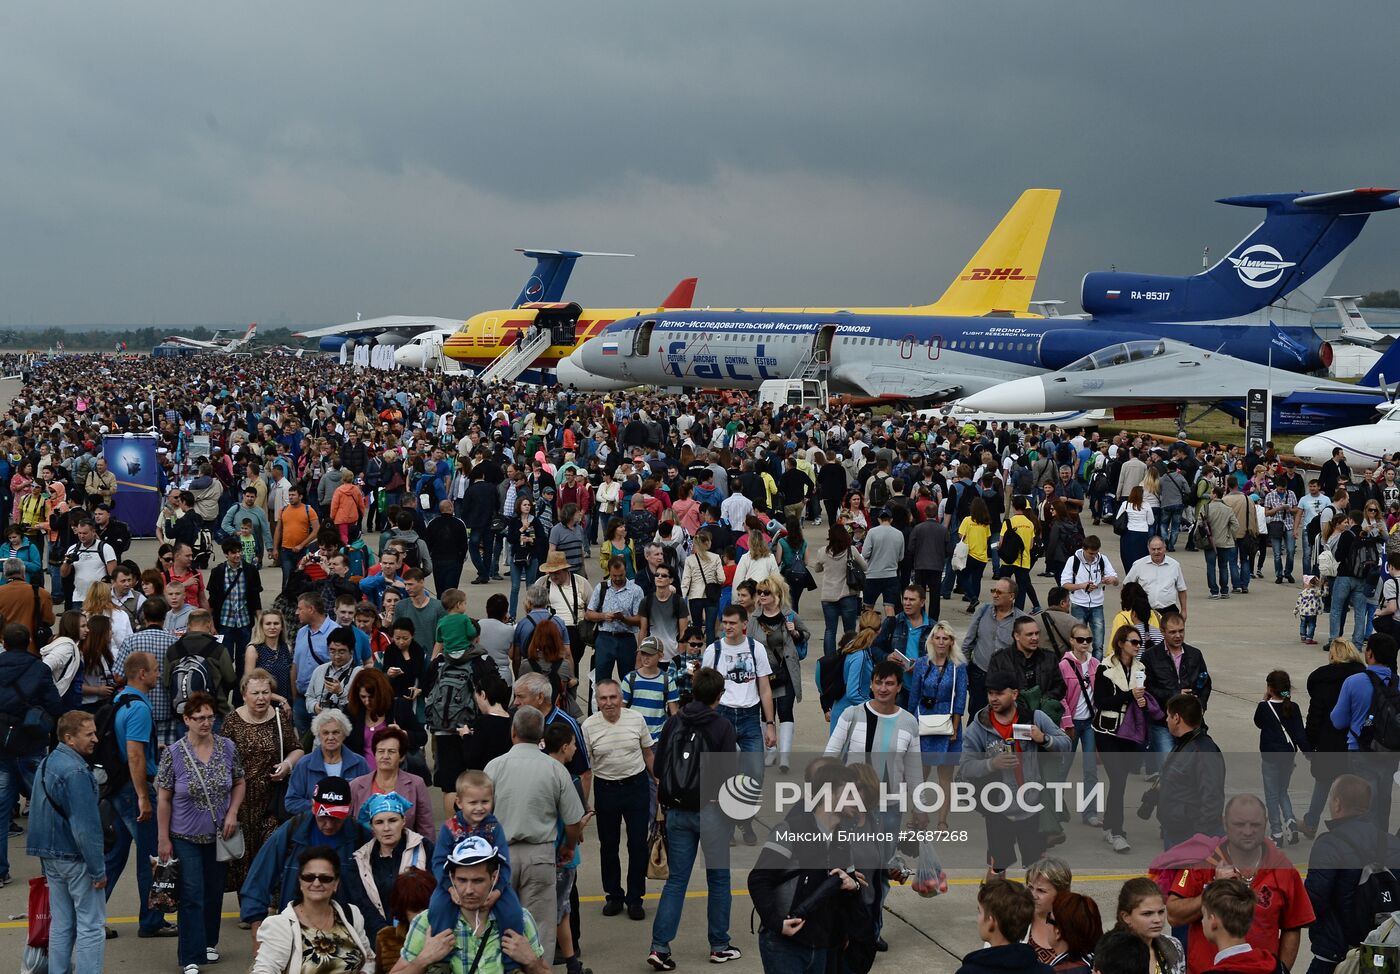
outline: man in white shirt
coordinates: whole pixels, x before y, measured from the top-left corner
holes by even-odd
[[[1155,534],[1148,542],[1148,555],[1136,561],[1129,570],[1124,581],[1142,584],[1152,608],[1160,613],[1173,609],[1179,611],[1184,620],[1187,616],[1187,585],[1178,562],[1167,554],[1164,540]]]
[[[1094,639],[1094,656],[1103,659],[1104,631],[1104,587],[1118,585],[1120,581],[1116,571],[1101,550],[1100,540],[1095,534],[1085,537],[1084,545],[1066,564],[1061,574],[1060,584],[1070,592],[1071,614],[1091,627]]]
[[[748,612],[741,606],[732,604],[725,608],[722,619],[723,637],[703,650],[700,666],[717,669],[725,679],[725,688],[716,711],[735,727],[739,751],[750,756],[741,760],[748,774],[757,779],[762,780],[764,749],[776,746],[777,738],[770,681],[772,670],[766,647],[747,634]],[[756,841],[751,822],[746,821],[740,825],[745,843],[752,846]]]
[[[75,527],[76,543],[67,548],[60,570],[61,577],[73,577],[73,604],[81,605],[92,583],[109,578],[118,564],[113,546],[98,539],[95,524],[90,518],[83,518]]]
[[[721,516],[723,520],[736,530],[742,530],[745,520],[754,507],[753,502],[741,492],[736,490],[727,497],[720,506]]]
[[[602,914],[613,917],[626,909],[631,920],[645,919],[642,898],[646,892],[647,842],[651,818],[652,736],[644,718],[638,711],[622,706],[621,686],[615,679],[605,679],[595,686],[598,711],[583,722],[582,729],[592,767],[594,803],[599,841],[599,866],[606,899]],[[626,826],[628,863],[625,892],[622,883],[618,852],[624,821]]]

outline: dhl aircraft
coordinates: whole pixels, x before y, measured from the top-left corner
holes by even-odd
[[[948,316],[1040,317],[1027,312],[1060,196],[1058,189],[1029,189],[1024,192],[937,301],[924,306],[889,308],[845,308],[851,313]],[[518,377],[525,381],[572,383],[581,378],[578,368],[567,359],[573,351],[614,322],[660,310],[685,308],[678,288],[659,309],[608,308],[588,310],[573,302],[530,302],[512,309],[483,312],[468,319],[443,345],[443,354],[464,366],[486,370],[515,346],[539,348],[527,371]],[[807,308],[751,308],[738,310],[801,313],[829,313],[839,309]],[[599,388],[595,377],[588,388]],[[617,389],[633,383],[618,382]]]

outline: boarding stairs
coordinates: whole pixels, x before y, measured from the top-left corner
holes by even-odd
[[[830,365],[830,354],[827,350],[814,347],[808,352],[807,356],[800,361],[794,369],[791,378],[797,380],[817,380],[825,382],[829,379]]]
[[[512,382],[531,366],[539,355],[552,344],[552,332],[548,329],[539,329],[519,344],[513,342],[482,371],[478,377],[481,382]]]

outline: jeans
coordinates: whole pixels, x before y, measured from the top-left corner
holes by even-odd
[[[41,868],[49,886],[51,921],[49,944],[49,971],[53,974],[67,974],[71,971],[84,974],[104,970],[106,903],[102,890],[94,889],[84,860],[43,859]]]
[[[981,561],[969,555],[966,566],[962,573],[963,593],[971,605],[976,605],[980,599],[981,584],[984,572],[987,566],[987,562]]]
[[[1366,619],[1366,607],[1365,584],[1363,579],[1347,576],[1339,576],[1332,580],[1331,603],[1328,640],[1330,641],[1342,635],[1348,607],[1352,614],[1352,640],[1355,646],[1362,646],[1364,642]]]
[[[133,839],[136,846],[136,880],[140,901],[140,931],[153,932],[164,926],[164,915],[159,911],[149,909],[148,898],[152,875],[150,858],[157,854],[158,831],[155,814],[156,801],[154,791],[148,790],[152,812],[147,822],[137,822],[139,805],[134,787],[129,781],[113,798],[112,803],[118,815],[115,831],[115,844],[106,854],[106,869],[107,885],[104,892],[108,900],[125,868]]]
[[[1092,718],[1073,719],[1075,734],[1071,751],[1077,749],[1081,751],[1082,782],[1086,794],[1098,784],[1096,736],[1092,726]],[[1088,808],[1080,815],[1086,823],[1091,815],[1096,814]]]
[[[614,664],[618,670],[617,678],[621,679],[635,669],[636,639],[631,632],[621,633],[600,630],[597,634],[595,645],[595,686],[600,682],[613,676]]]
[[[715,638],[715,629],[718,613],[718,604],[710,602],[705,599],[690,599],[688,605],[691,617],[691,627],[693,631],[703,632],[706,642],[712,642]]]
[[[1270,544],[1272,549],[1275,573],[1276,577],[1293,574],[1294,566],[1294,542],[1293,533],[1290,526],[1281,538],[1270,537]],[[1286,568],[1283,554],[1286,549]]]
[[[1184,505],[1176,505],[1163,508],[1159,512],[1162,528],[1162,535],[1168,551],[1174,551],[1182,520]]]
[[[1314,639],[1316,633],[1317,615],[1299,616],[1299,630],[1300,638],[1305,639]]]
[[[1233,552],[1236,556],[1236,564],[1238,572],[1236,585],[1243,591],[1247,592],[1254,573],[1252,557],[1245,554],[1244,550],[1237,544]]]
[[[1278,835],[1289,822],[1296,820],[1288,789],[1295,765],[1295,758],[1293,752],[1266,752],[1261,754],[1261,769],[1264,798],[1271,834]]]
[[[512,559],[510,579],[511,583],[508,613],[511,619],[516,618],[519,591],[523,582],[526,587],[532,584],[538,573],[540,563],[538,557],[531,557],[528,563],[522,564]]]
[[[305,736],[310,731],[311,716],[306,707],[304,693],[306,691],[299,691],[292,704],[292,712],[294,726],[299,736]]]
[[[650,818],[648,774],[642,772],[624,779],[615,781],[594,778],[594,793],[599,847],[598,858],[603,888],[608,900],[640,905],[646,891],[647,845]],[[619,856],[619,848],[624,822],[627,830],[627,857],[626,888],[624,893]]]
[[[1228,594],[1231,588],[1240,588],[1240,565],[1234,548],[1223,549],[1218,548],[1204,552],[1208,588],[1212,594]]]
[[[730,722],[735,728],[738,752],[750,756],[742,762],[751,776],[761,780],[763,775],[763,762],[764,742],[761,715],[761,705],[745,708],[738,708],[721,705],[716,708],[720,715]]]
[[[955,581],[959,580],[960,574],[953,567],[952,559],[948,558],[945,563],[940,594],[941,599],[946,600],[952,596],[955,585]]]
[[[50,577],[51,585],[50,589],[53,603],[56,607],[64,604],[64,581],[60,572],[63,560],[64,551],[55,543],[50,543],[49,548],[48,573]]]
[[[828,949],[808,947],[778,933],[771,932],[765,929],[759,933],[759,949],[763,972],[767,974],[825,974]]]
[[[1164,722],[1148,720],[1146,747],[1147,755],[1146,760],[1149,773],[1160,773],[1167,753],[1170,753],[1174,745],[1174,739]]]
[[[1024,606],[1028,595],[1034,608],[1039,609],[1041,605],[1033,584],[1029,567],[1007,566],[1003,568],[1002,575],[1015,579],[1017,591],[1015,602],[1015,607],[1019,612]]]
[[[493,533],[489,526],[484,528],[472,528],[470,534],[470,552],[472,562],[477,572],[477,581],[488,581],[493,571],[493,566],[491,562],[494,550]]]
[[[986,685],[986,672],[975,664],[969,661],[967,665],[967,714],[970,719],[987,706]]]
[[[284,548],[280,548],[278,558],[282,573],[282,589],[286,589],[290,576],[296,569],[302,553]]]
[[[459,587],[465,561],[454,559],[444,560],[432,559],[432,577],[436,591],[439,597],[446,590]]]
[[[207,962],[206,948],[218,946],[226,866],[215,858],[215,843],[199,844],[172,836],[173,853],[180,861],[178,920],[178,961],[181,966],[195,965],[203,967]]]
[[[685,902],[689,880],[699,851],[704,852],[708,893],[707,905],[707,936],[712,950],[728,947],[732,890],[728,866],[730,825],[714,803],[707,803],[700,812],[672,808],[667,812],[666,819],[669,876],[660,894],[653,924],[651,950],[669,954],[671,942],[676,936]]]
[[[1303,557],[1303,566],[1302,570],[1304,574],[1316,574],[1315,556],[1317,552],[1312,537],[1308,533],[1306,523],[1303,528],[1303,537],[1302,541]]]
[[[42,759],[39,755],[18,758],[0,755],[0,821],[7,829],[16,809],[19,795],[32,793],[33,778]],[[0,878],[10,874],[8,843],[0,843]]]
[[[1093,640],[1093,656],[1101,661],[1104,657],[1104,630],[1105,626],[1103,606],[1084,606],[1077,604],[1071,604],[1071,613],[1074,618],[1090,627]]]
[[[848,595],[834,602],[822,601],[822,607],[825,626],[824,643],[824,655],[833,654],[837,645],[836,627],[839,619],[843,633],[848,634],[856,631],[860,609],[860,596]]]

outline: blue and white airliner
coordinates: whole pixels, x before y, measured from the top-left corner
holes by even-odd
[[[1213,267],[1191,278],[1119,272],[1091,272],[1082,281],[1081,302],[1085,315],[1030,318],[989,315],[970,317],[832,312],[676,310],[619,320],[580,347],[559,369],[559,383],[583,389],[639,385],[756,389],[766,380],[787,379],[817,366],[834,391],[870,397],[936,402],[959,398],[1011,379],[1056,370],[1113,344],[1167,338],[1295,372],[1323,372],[1330,366],[1333,351],[1312,329],[1309,317],[1327,292],[1345,254],[1371,214],[1400,207],[1400,191],[1364,188],[1326,193],[1265,194],[1224,198],[1221,203],[1266,210],[1263,222]]]

